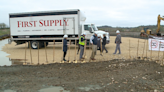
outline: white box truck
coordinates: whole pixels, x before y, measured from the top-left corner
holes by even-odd
[[[11,37],[10,38],[9,43],[11,43],[13,41],[17,43],[17,45],[22,44],[28,42],[30,42],[33,49],[37,49],[38,47],[38,42],[39,44],[39,48],[44,47],[44,42],[46,42],[46,47],[48,44],[48,42],[53,42],[55,39],[55,42],[61,42],[63,38],[63,37],[66,33],[68,35],[68,39],[71,39],[71,42],[75,42],[75,38],[76,39],[78,40],[78,36],[79,38],[81,34],[85,32],[86,34],[87,43],[89,43],[89,40],[91,36],[95,33],[100,34],[106,34],[107,38],[107,42],[108,44],[110,40],[109,37],[109,33],[104,31],[98,30],[96,26],[93,24],[89,23],[85,23],[86,18],[82,12],[78,9],[75,9],[71,10],[61,10],[51,11],[37,12],[17,13],[13,13],[9,14],[10,32]]]

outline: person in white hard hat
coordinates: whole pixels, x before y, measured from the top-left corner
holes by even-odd
[[[67,53],[67,44],[68,46],[67,41],[68,35],[64,35],[63,38],[64,38],[63,43],[63,52],[64,52],[63,56],[63,60],[66,61],[65,58],[65,57]]]
[[[117,36],[115,40],[116,46],[115,52],[112,54],[116,54],[117,50],[119,50],[119,53],[117,54],[121,54],[120,45],[122,42],[121,43],[121,38],[120,31],[118,29],[116,32]]]
[[[105,50],[107,54],[108,52],[108,51],[105,46],[106,44],[106,34],[103,34],[103,38],[102,47],[102,53],[104,49]]]
[[[84,51],[85,39],[86,33],[82,33],[81,37],[79,39],[80,52],[79,60],[80,58],[80,60],[84,59],[83,56]]]

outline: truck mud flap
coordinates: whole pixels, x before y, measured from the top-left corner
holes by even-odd
[[[17,43],[16,45],[18,45],[26,43],[26,41],[13,41]]]

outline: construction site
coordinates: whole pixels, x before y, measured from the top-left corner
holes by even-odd
[[[164,37],[163,32],[160,31],[160,23],[164,18],[158,14],[157,18],[157,29],[154,31],[149,28],[143,27],[141,31],[140,30],[134,31],[119,31],[119,29],[112,29],[115,31],[99,29],[95,24],[91,23],[85,23],[86,19],[83,12],[79,9],[69,9],[67,10],[39,11],[31,12],[13,13],[9,13],[9,21],[10,26],[7,30],[3,28],[0,38],[0,92],[164,92],[164,45]],[[115,48],[121,51],[116,53]],[[107,50],[103,52],[105,46]],[[99,48],[98,45],[98,40],[99,42]],[[131,28],[127,28],[128,30]]]
[[[163,73],[164,55],[163,51],[155,51],[149,50],[149,43],[147,38],[142,38],[122,37],[121,54],[113,54],[115,49],[115,45],[114,41],[116,36],[110,36],[110,44],[106,45],[108,53],[104,52],[101,57],[99,49],[95,57],[96,60],[90,60],[90,58],[92,51],[89,45],[85,47],[84,54],[85,59],[83,61],[79,61],[79,53],[77,56],[78,45],[72,44],[68,46],[68,52],[66,58],[67,62],[62,61],[63,54],[62,47],[62,43],[57,43],[51,42],[47,47],[39,49],[34,49],[28,48],[28,43],[16,46],[15,41],[10,44],[6,44],[2,47],[2,51],[7,53],[11,63],[11,65],[4,65],[0,67],[1,80],[0,81],[0,87],[2,92],[5,90],[5,92],[20,92],[24,91],[29,92],[37,92],[35,91],[44,92],[48,92],[46,91],[53,92],[68,92],[83,92],[87,91],[92,92],[119,92],[117,91],[132,92],[140,91],[149,92],[160,92],[164,91],[163,77],[164,75]]]

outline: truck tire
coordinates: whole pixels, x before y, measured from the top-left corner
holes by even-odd
[[[38,42],[39,44],[39,49],[41,45],[39,41],[32,41],[30,42],[31,44],[31,48],[34,49],[38,49]]]
[[[43,47],[44,49],[45,45],[44,42],[41,42],[41,47]],[[48,42],[46,42],[46,48],[48,46]]]
[[[46,42],[46,46],[48,46],[48,42]]]

